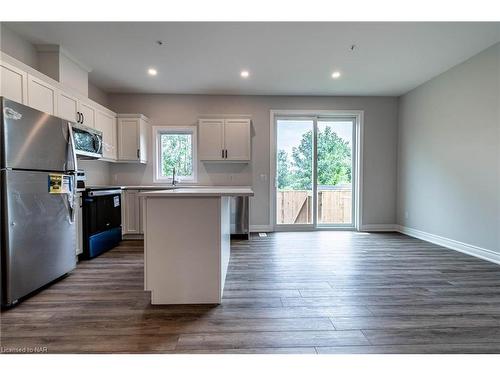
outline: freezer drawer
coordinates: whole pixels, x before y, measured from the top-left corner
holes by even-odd
[[[54,280],[75,268],[76,262],[76,233],[73,222],[68,194],[48,194],[48,172],[14,171],[2,170],[1,174],[2,194],[2,273],[2,305],[8,305],[20,298]]]

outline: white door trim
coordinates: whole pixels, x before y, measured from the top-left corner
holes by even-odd
[[[269,216],[269,222],[271,227],[275,230],[275,210],[276,210],[274,193],[276,181],[276,123],[275,118],[278,116],[302,116],[309,117],[313,116],[320,117],[327,116],[340,117],[344,116],[355,117],[356,135],[356,149],[355,161],[356,165],[355,186],[355,207],[354,228],[359,231],[362,227],[363,207],[363,153],[364,143],[363,139],[364,135],[364,110],[270,110],[270,167],[269,190],[270,203]]]

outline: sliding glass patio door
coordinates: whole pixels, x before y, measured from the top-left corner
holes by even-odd
[[[288,117],[280,116],[275,119],[276,148],[275,216],[275,228],[285,230],[327,228],[354,228],[355,204],[354,199],[355,173],[356,121],[354,117]]]

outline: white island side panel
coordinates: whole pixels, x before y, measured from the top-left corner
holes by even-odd
[[[230,235],[231,237],[230,230],[231,223],[230,214],[230,196],[221,196],[221,216],[220,220],[221,226],[220,236],[221,246],[221,271],[220,275],[221,279],[220,283],[221,297],[223,296],[223,292],[229,263],[230,259]]]
[[[152,291],[152,304],[175,304],[220,303],[222,294],[222,282],[223,266],[225,259],[229,260],[229,236],[225,236],[221,223],[226,223],[229,219],[229,200],[225,197],[160,197],[146,197],[144,210],[145,238],[145,281],[146,289]]]

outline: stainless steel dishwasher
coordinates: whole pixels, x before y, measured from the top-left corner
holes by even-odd
[[[244,197],[231,197],[231,238],[240,239],[249,239],[249,197],[248,196]]]

